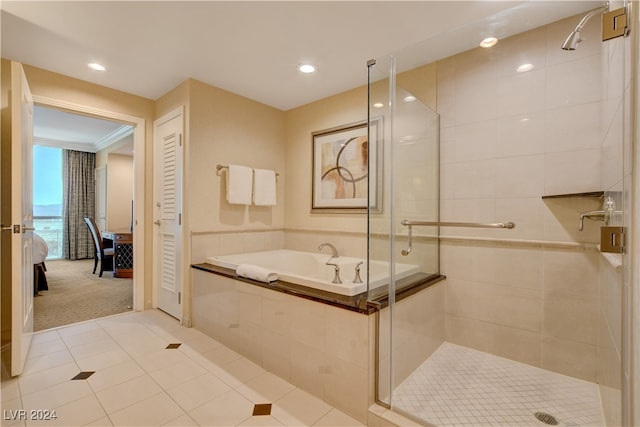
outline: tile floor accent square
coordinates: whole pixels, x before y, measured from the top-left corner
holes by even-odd
[[[256,404],[254,405],[253,416],[259,416],[270,415],[271,413],[271,409],[272,405],[273,404],[270,403],[266,404]]]
[[[72,378],[71,380],[85,380],[95,373],[94,371],[82,371]]]
[[[169,344],[166,348],[167,349],[176,349],[180,347],[181,345],[181,343],[173,343]]]

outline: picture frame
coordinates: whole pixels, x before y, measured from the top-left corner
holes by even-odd
[[[312,196],[311,213],[366,213],[369,209],[380,212],[380,176],[381,172],[380,149],[382,138],[382,117],[372,119],[369,135],[366,121],[341,126],[312,133]],[[370,181],[370,176],[376,178]]]

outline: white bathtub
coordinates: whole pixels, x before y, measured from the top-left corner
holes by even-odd
[[[351,296],[366,292],[367,273],[366,260],[342,256],[331,261],[339,264],[342,284],[331,283],[334,277],[334,267],[324,263],[331,257],[326,254],[281,249],[277,250],[208,257],[205,262],[218,266],[235,270],[239,264],[247,264],[256,265],[278,274],[280,280],[334,293]],[[369,282],[371,289],[387,284],[389,275],[389,263],[381,261],[372,261],[370,268],[371,278]],[[415,265],[396,263],[396,280],[404,278],[419,272],[419,266]],[[358,284],[352,282],[355,277],[355,267],[360,262],[364,263],[360,266],[360,276],[363,282]]]

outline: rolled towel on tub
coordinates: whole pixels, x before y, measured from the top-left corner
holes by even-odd
[[[259,281],[269,283],[278,280],[278,274],[261,267],[255,265],[247,264],[239,264],[236,269],[236,274],[239,276],[248,278]]]

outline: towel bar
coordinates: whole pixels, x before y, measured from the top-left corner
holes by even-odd
[[[219,164],[217,165],[216,166],[216,170],[219,171],[223,169],[228,169],[228,167],[227,165],[223,165]],[[280,173],[276,172],[276,176],[279,176],[279,174]]]

